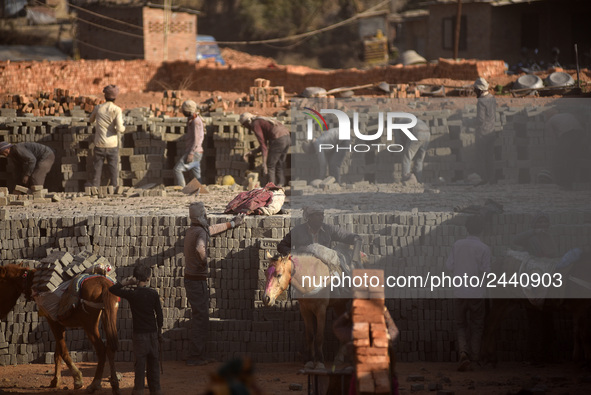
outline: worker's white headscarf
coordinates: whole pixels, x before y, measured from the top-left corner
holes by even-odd
[[[200,226],[204,228],[209,236],[209,226],[207,220],[207,215],[206,210],[202,202],[193,202],[189,207],[189,217],[192,225]]]

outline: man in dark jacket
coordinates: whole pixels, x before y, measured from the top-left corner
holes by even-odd
[[[284,174],[288,150],[291,142],[289,129],[280,122],[272,118],[262,117],[258,117],[250,113],[246,112],[240,115],[239,122],[246,128],[253,132],[259,143],[259,147],[244,155],[244,159],[248,161],[248,157],[256,154],[262,151],[263,163],[263,172],[267,180],[262,185],[268,181],[278,186],[285,186],[285,180]]]
[[[332,249],[332,242],[341,242],[345,244],[354,245],[353,262],[357,262],[360,256],[362,240],[360,236],[355,234],[344,231],[335,226],[323,223],[324,216],[324,212],[323,208],[317,205],[309,206],[304,209],[304,217],[305,223],[295,226],[283,239],[278,245],[277,249],[280,254],[285,255],[291,254],[292,250],[297,250],[312,244],[316,243]]]
[[[55,160],[55,156],[52,150],[48,147],[38,143],[30,142],[17,143],[13,145],[7,142],[0,142],[0,154],[8,158],[17,171],[17,182],[28,187],[35,185],[43,185],[45,181],[46,176],[49,172]]]
[[[240,214],[229,222],[212,225],[208,225],[207,214],[202,202],[194,202],[189,207],[190,228],[186,230],[184,241],[184,250],[185,266],[184,283],[187,299],[191,307],[191,319],[190,340],[188,350],[188,358],[186,362],[187,366],[201,366],[209,362],[206,358],[205,347],[208,335],[209,312],[209,292],[207,280],[208,269],[207,262],[207,248],[210,237],[241,225],[245,214]]]

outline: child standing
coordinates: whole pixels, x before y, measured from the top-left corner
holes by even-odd
[[[163,315],[160,300],[157,291],[149,287],[151,272],[150,266],[138,265],[134,268],[133,277],[127,278],[111,287],[110,292],[120,297],[127,299],[131,308],[133,324],[133,349],[135,357],[135,381],[132,395],[144,395],[144,378],[147,372],[148,387],[151,395],[162,395],[160,379],[158,352],[158,343],[161,339],[161,332],[163,324]],[[123,289],[123,287],[137,284],[136,288],[132,290]]]

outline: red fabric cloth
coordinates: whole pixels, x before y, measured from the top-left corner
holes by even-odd
[[[280,189],[272,183],[268,183],[264,188],[259,188],[239,193],[231,202],[229,202],[225,210],[225,214],[238,214],[243,213],[247,215],[256,214],[258,209],[262,207],[266,207],[271,201],[273,197],[273,190]]]

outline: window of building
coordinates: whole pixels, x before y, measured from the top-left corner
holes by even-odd
[[[442,29],[442,48],[448,50],[453,50],[454,42],[456,21],[457,17],[449,17],[447,18],[443,18]],[[460,27],[459,50],[467,50],[467,17],[463,14],[461,17]]]

